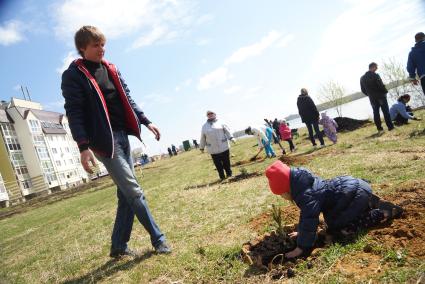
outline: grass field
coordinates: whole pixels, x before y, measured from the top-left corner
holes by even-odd
[[[116,188],[110,187],[100,190],[92,190],[0,220],[0,283],[92,283],[96,282],[113,283],[206,283],[217,282],[260,283],[272,281],[267,271],[251,267],[240,260],[241,245],[274,228],[272,220],[266,220],[259,226],[252,225],[255,220],[271,210],[272,203],[294,211],[286,202],[270,193],[264,174],[233,182],[215,183],[218,178],[209,155],[194,150],[169,159],[162,160],[149,165],[143,169],[143,176],[138,170],[138,178],[143,187],[152,212],[173,249],[173,254],[164,256],[152,254],[149,237],[140,224],[135,224],[129,246],[139,251],[140,257],[135,259],[125,258],[115,262],[108,257],[110,238],[116,207]],[[318,175],[328,178],[338,175],[347,174],[370,180],[377,194],[396,197],[405,193],[399,189],[413,183],[423,192],[425,187],[425,119],[377,136],[375,127],[371,124],[354,132],[340,134],[338,144],[315,150],[311,146],[304,133],[296,140],[297,152],[291,155],[294,167],[301,164]],[[336,244],[316,252],[312,269],[307,269],[304,262],[299,262],[295,269],[297,275],[289,281],[304,283],[358,283],[404,283],[408,281],[415,283],[425,272],[425,256],[412,250],[425,248],[419,245],[413,248],[409,245],[415,239],[425,244],[425,233],[419,233],[411,240],[407,238],[404,247],[391,239],[379,238],[369,234],[360,236],[356,242],[346,245]],[[232,147],[232,163],[248,160],[257,150],[254,139],[242,139]],[[234,174],[247,173],[262,173],[272,160],[266,159],[233,167]],[[364,246],[370,244],[374,253],[364,253]],[[425,118],[425,112],[421,111],[419,117]],[[109,178],[105,178],[103,183],[110,183]],[[1,211],[14,210],[7,208]]]

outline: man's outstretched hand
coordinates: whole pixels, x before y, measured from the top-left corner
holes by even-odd
[[[155,138],[158,142],[160,139],[161,135],[159,130],[155,125],[151,123],[151,125],[150,123],[147,127],[155,136]]]
[[[93,170],[91,168],[90,164],[95,167],[96,165],[96,163],[93,155],[91,151],[89,150],[85,150],[80,153],[80,157],[81,163],[85,171],[91,174],[93,174]]]

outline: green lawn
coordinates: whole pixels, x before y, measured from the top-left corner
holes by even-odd
[[[138,175],[152,212],[173,249],[173,254],[165,256],[151,254],[150,239],[140,224],[136,223],[129,246],[140,251],[141,258],[113,261],[108,257],[110,238],[116,206],[115,187],[110,187],[102,190],[85,192],[73,197],[24,212],[0,221],[0,283],[42,283],[47,282],[84,283],[95,282],[118,283],[164,283],[179,281],[186,283],[235,282],[264,282],[269,278],[240,261],[239,254],[242,244],[256,237],[260,232],[254,231],[249,224],[252,219],[271,208],[271,204],[286,205],[284,201],[269,192],[266,178],[262,175],[232,183],[218,183],[207,186],[218,178],[209,155],[194,150],[174,157],[156,162],[143,169],[143,175]],[[370,180],[379,194],[395,192],[400,185],[410,180],[424,181],[425,157],[425,120],[398,128],[379,137],[375,137],[376,128],[372,125],[350,133],[340,134],[338,144],[314,151],[302,131],[301,137],[295,140],[298,151],[292,156],[305,158],[305,166],[317,174],[326,178],[346,174]],[[308,283],[323,281],[327,283],[352,282],[334,264],[338,261],[344,261],[357,251],[361,251],[368,235],[347,246],[335,245],[322,252],[313,269],[303,269],[303,264],[299,265],[294,281]],[[409,279],[418,279],[418,273],[425,271],[424,260],[407,258],[400,266],[400,259],[391,255],[391,248],[382,244],[381,260],[390,262],[378,276],[371,270],[369,279],[379,282],[403,282]],[[254,139],[242,139],[232,149],[232,162],[247,160],[257,151]],[[273,160],[266,160],[233,168],[234,174],[262,172]],[[425,117],[425,112],[420,112],[419,116]],[[281,151],[275,146],[276,153]],[[202,186],[194,189],[194,185]]]

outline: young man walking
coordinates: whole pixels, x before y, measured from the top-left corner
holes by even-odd
[[[416,44],[411,50],[408,57],[407,68],[408,74],[409,72],[409,77],[413,84],[417,85],[418,81],[416,78],[416,73],[418,76],[424,93],[425,95],[425,34],[422,32],[420,32],[415,35],[415,40]]]
[[[362,76],[360,80],[361,90],[366,96],[368,96],[373,110],[374,122],[379,132],[383,131],[380,115],[380,108],[382,111],[384,116],[385,122],[387,126],[389,131],[393,130],[394,128],[389,111],[389,108],[387,100],[387,94],[388,92],[380,77],[376,72],[379,66],[374,62],[369,64],[369,70]]]
[[[171,249],[167,245],[165,237],[155,222],[146,202],[144,194],[135,177],[128,135],[133,135],[140,139],[140,124],[144,125],[155,135],[156,139],[160,140],[160,130],[152,124],[131,98],[129,89],[115,65],[104,60],[106,38],[97,27],[89,26],[83,26],[75,33],[75,41],[76,49],[83,58],[75,60],[63,74],[61,87],[65,102],[65,108],[73,138],[79,146],[82,165],[87,172],[92,173],[90,165],[95,165],[95,160],[93,154],[104,164],[117,187],[118,206],[111,239],[112,243],[110,252],[110,256],[116,258],[126,255],[135,256],[134,252],[130,250],[127,246],[131,233],[135,215],[150,235],[151,242],[157,253],[170,253]]]

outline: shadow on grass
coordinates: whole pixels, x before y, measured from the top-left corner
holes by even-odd
[[[254,172],[252,173],[240,174],[227,179],[227,180],[222,181],[220,180],[214,182],[202,184],[187,186],[183,189],[185,190],[194,189],[198,189],[208,187],[219,184],[227,184],[237,182],[241,180],[247,179],[255,177],[260,176],[263,174],[259,172]]]
[[[366,137],[366,139],[373,139],[378,138],[385,134],[385,132],[383,131],[379,132],[378,132]]]
[[[151,257],[154,253],[151,251],[147,251],[141,255],[137,257],[124,262],[121,260],[117,260],[113,259],[109,260],[104,264],[98,268],[86,274],[79,277],[61,282],[63,284],[91,283],[96,283],[103,280],[103,279],[107,278],[120,271],[130,270],[136,265],[141,262]]]
[[[410,133],[409,136],[411,138],[417,138],[415,137],[425,136],[425,129],[421,130],[416,130]]]

